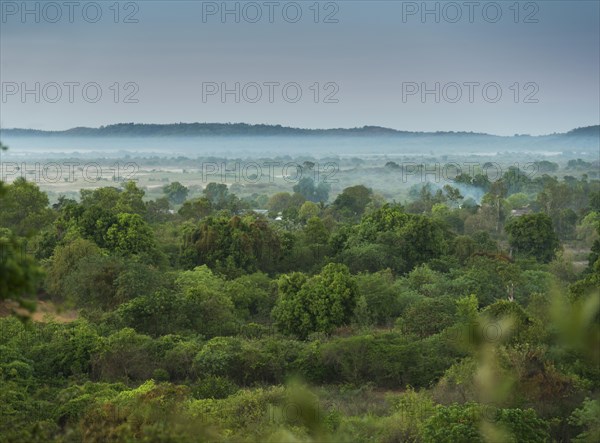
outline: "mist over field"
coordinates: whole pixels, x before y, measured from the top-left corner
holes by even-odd
[[[353,130],[336,130],[337,133],[322,135],[317,131],[295,130],[290,127],[290,134],[282,135],[270,134],[272,127],[267,126],[248,136],[241,136],[232,131],[217,136],[158,133],[152,136],[144,135],[144,124],[139,132],[129,131],[112,132],[89,129],[90,134],[85,136],[69,133],[39,132],[35,135],[29,135],[30,131],[12,129],[0,131],[4,142],[19,148],[8,154],[23,155],[42,154],[55,155],[78,153],[85,156],[103,154],[110,157],[126,154],[133,155],[156,155],[162,157],[178,156],[197,157],[218,156],[222,157],[308,155],[318,158],[329,156],[352,156],[367,157],[371,156],[466,155],[490,155],[510,152],[543,156],[572,155],[595,156],[600,148],[600,127],[581,128],[568,133],[539,136],[518,135],[512,136],[497,136],[486,134],[452,133],[428,133],[400,132],[392,135],[363,133],[352,134]],[[303,135],[293,134],[306,131]]]

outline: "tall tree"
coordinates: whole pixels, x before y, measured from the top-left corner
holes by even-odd
[[[318,203],[319,202],[325,202],[328,200],[329,196],[330,187],[327,183],[321,182],[316,186],[313,178],[305,177],[300,179],[298,183],[293,187],[293,191],[302,195],[307,200]]]
[[[282,276],[279,281],[279,298],[272,314],[279,328],[284,332],[306,338],[310,333],[318,331],[328,333],[337,327],[350,323],[355,308],[358,295],[356,280],[351,276],[347,267],[340,264],[330,263],[324,267],[321,273],[309,279],[304,274],[298,273]]]
[[[189,189],[177,181],[169,184],[163,187],[163,191],[166,196],[171,202],[175,204],[179,204],[183,203],[186,199],[189,193]]]
[[[27,181],[21,177],[16,179],[13,183],[4,186],[4,190],[5,194],[2,200],[2,207],[0,213],[0,227],[10,228],[17,236],[27,236],[38,232],[52,221],[53,217],[53,213],[49,206],[49,202],[48,197],[35,183]]]
[[[552,220],[548,215],[541,213],[529,214],[511,218],[507,224],[505,229],[508,234],[510,245],[516,255],[533,257],[541,262],[548,263],[555,257],[556,253],[560,246],[558,238],[553,228]]]
[[[351,216],[361,216],[364,212],[366,207],[371,200],[372,190],[362,185],[359,185],[346,188],[336,198],[333,204],[335,208],[346,213]]]
[[[42,271],[26,252],[24,241],[18,237],[11,229],[0,227],[0,300],[11,299],[18,302],[24,307],[32,310],[33,306],[25,301],[24,297],[30,296],[36,291],[38,282],[42,279]],[[47,196],[39,191],[36,186],[23,181],[18,181],[17,188],[13,185],[6,186],[0,180],[0,218],[8,225],[14,225],[23,232],[27,232],[26,225],[14,218],[16,209],[14,205],[16,199],[26,196],[30,197],[24,203],[29,204],[29,210],[25,209],[30,222],[34,220],[40,222],[44,217],[38,217],[47,207]],[[8,148],[0,142],[0,153]]]

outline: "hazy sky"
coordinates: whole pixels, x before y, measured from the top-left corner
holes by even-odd
[[[598,1],[552,1],[516,2],[443,2],[357,1],[321,2],[242,2],[156,1],[122,2],[115,8],[115,2],[26,2],[29,13],[23,16],[23,2],[1,1],[0,29],[1,127],[64,129],[77,126],[97,126],[120,122],[168,123],[175,122],[249,122],[320,128],[377,125],[407,130],[465,130],[500,134],[561,132],[580,126],[600,123],[600,10]],[[422,17],[423,7],[439,11],[439,23],[434,12]],[[240,11],[237,24],[235,12],[222,17],[223,8]],[[234,91],[239,82],[239,93],[220,94],[223,87]],[[422,97],[423,87],[433,92]]]

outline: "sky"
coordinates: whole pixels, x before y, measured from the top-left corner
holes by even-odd
[[[415,131],[475,131],[502,135],[523,134],[547,134],[600,123],[600,1],[462,2],[342,1],[254,2],[148,1],[128,2],[16,2],[0,0],[0,126],[54,130],[119,123],[234,122],[261,123],[310,128],[354,127],[372,125]]]

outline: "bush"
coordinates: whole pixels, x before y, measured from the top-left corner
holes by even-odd
[[[282,276],[279,280],[279,299],[273,311],[273,316],[278,326],[283,332],[305,338],[312,332],[319,332],[330,333],[336,327],[349,324],[352,318],[358,294],[357,287],[354,277],[350,275],[348,268],[344,265],[330,263],[324,267],[320,274],[309,278],[300,273],[295,273],[288,276]]]
[[[447,327],[452,325],[455,321],[456,307],[454,300],[449,297],[434,298],[423,298],[410,306],[406,310],[396,322],[396,326],[400,328],[403,333],[407,335],[414,335],[421,339],[431,335],[439,333]]]
[[[235,379],[240,379],[239,371],[243,370],[242,351],[242,344],[240,339],[231,337],[216,337],[207,342],[198,353],[194,360],[194,368],[198,374],[213,376],[229,376]]]
[[[93,358],[93,372],[99,379],[106,380],[147,380],[151,378],[158,364],[156,356],[153,351],[153,340],[148,336],[136,333],[132,328],[125,328],[102,340],[101,349]]]
[[[207,376],[202,378],[192,386],[192,393],[194,398],[201,399],[209,398],[212,399],[224,399],[235,393],[239,390],[238,386],[226,377],[212,376]]]
[[[480,409],[478,405],[474,404],[459,405],[455,404],[448,406],[436,406],[432,417],[425,422],[423,434],[423,441],[435,443],[461,443],[466,442],[483,443],[484,441],[478,430],[478,424],[480,417]]]
[[[324,373],[331,377],[330,381],[352,383],[358,385],[364,383],[371,382],[380,387],[393,388],[402,388],[408,385],[419,387],[426,387],[439,378],[452,363],[455,357],[451,352],[449,346],[436,336],[425,340],[416,341],[394,334],[364,335],[334,340],[324,345],[322,349],[322,358],[325,369]]]

